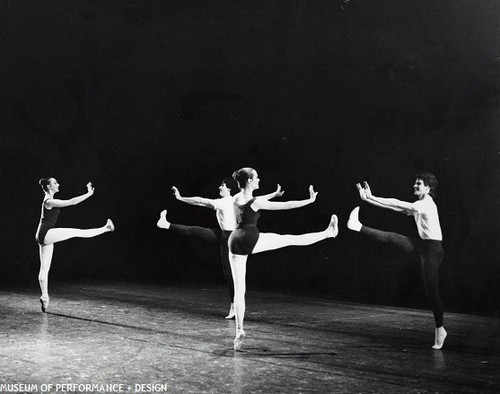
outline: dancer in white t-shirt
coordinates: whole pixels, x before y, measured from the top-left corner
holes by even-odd
[[[420,260],[426,292],[431,303],[435,321],[435,342],[432,348],[438,350],[442,348],[447,334],[443,326],[443,304],[439,295],[438,278],[438,272],[440,264],[443,260],[442,235],[437,207],[433,199],[437,186],[437,180],[435,176],[425,171],[416,175],[416,180],[414,186],[414,195],[419,199],[412,203],[390,198],[374,197],[367,182],[362,186],[358,182],[357,187],[362,200],[379,207],[393,210],[414,217],[420,238],[407,237],[393,232],[387,232],[371,228],[361,224],[359,220],[359,205],[351,213],[347,225],[349,229],[359,232],[377,241],[396,245],[407,253],[416,254]]]

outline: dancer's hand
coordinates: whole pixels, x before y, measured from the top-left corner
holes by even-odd
[[[285,192],[281,190],[281,186],[278,184],[277,183],[277,188],[275,192],[274,191],[275,197],[281,197],[284,193]]]
[[[89,195],[93,195],[94,193],[94,187],[93,187],[91,182],[90,182],[86,185],[87,187],[88,193]]]
[[[314,202],[316,199],[316,195],[317,197],[318,192],[315,192],[312,184],[311,186],[310,184],[309,189],[310,199]]]
[[[364,185],[364,187],[362,187],[360,183],[357,183],[356,186],[360,195],[360,197],[363,201],[367,201],[372,196],[370,188],[367,182],[365,180]]]
[[[172,186],[171,191],[172,189],[174,196],[177,198],[175,199],[180,199],[181,197],[179,190],[174,186]]]
[[[367,199],[369,199],[373,197],[370,187],[366,181],[364,181],[364,189]]]

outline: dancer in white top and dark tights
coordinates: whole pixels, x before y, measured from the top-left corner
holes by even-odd
[[[229,293],[231,303],[229,312],[225,319],[232,319],[235,317],[234,300],[234,286],[229,259],[229,255],[228,240],[231,233],[235,228],[236,224],[234,203],[232,193],[239,190],[236,181],[232,178],[227,177],[222,180],[219,190],[220,198],[214,199],[196,196],[192,197],[183,197],[177,187],[173,186],[172,189],[177,200],[181,201],[190,205],[199,206],[215,210],[219,228],[206,228],[198,226],[191,226],[169,222],[166,217],[167,211],[163,210],[157,223],[157,227],[163,229],[171,231],[174,233],[186,236],[194,236],[205,242],[219,246],[223,274]],[[267,200],[284,195],[279,184],[275,192],[258,197]]]
[[[435,176],[425,171],[416,175],[416,180],[414,186],[414,195],[419,199],[412,203],[390,198],[374,197],[366,181],[362,187],[360,183],[356,185],[362,200],[379,207],[393,210],[414,217],[420,238],[407,237],[393,232],[387,232],[371,228],[361,224],[359,220],[359,205],[351,213],[347,225],[349,229],[359,232],[377,241],[392,244],[397,246],[406,252],[417,255],[421,264],[426,293],[431,303],[435,321],[435,341],[432,348],[438,350],[442,348],[447,334],[443,326],[443,304],[439,295],[438,278],[438,270],[443,259],[442,234],[437,207],[433,199],[437,186],[437,180]]]

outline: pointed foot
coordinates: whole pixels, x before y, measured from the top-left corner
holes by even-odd
[[[237,333],[235,338],[234,341],[234,351],[241,351],[241,350],[243,343],[243,339],[244,339],[246,335],[244,331],[242,330]]]
[[[362,225],[360,221],[359,220],[359,211],[360,207],[358,206],[351,211],[349,218],[347,222],[347,228],[351,230],[359,232],[361,229]]]
[[[158,228],[167,229],[170,227],[170,223],[168,222],[166,218],[167,210],[163,210],[160,214],[160,218],[157,222],[157,224],[156,224]]]
[[[114,224],[111,219],[108,219],[106,224],[105,226],[107,230],[111,232],[115,231],[115,228]]]
[[[327,231],[327,236],[328,238],[333,237],[333,238],[337,237],[337,236],[339,232],[338,223],[338,219],[337,215],[333,214],[331,217],[331,219],[328,227],[326,231]]]
[[[443,347],[445,339],[447,335],[447,333],[444,328],[445,327],[435,328],[435,342],[433,346],[432,345],[432,349],[436,350],[440,350]]]
[[[234,304],[231,304],[230,310],[228,314],[225,318],[225,319],[230,320],[235,318],[235,311]]]
[[[47,297],[40,297],[41,309],[43,313],[47,313],[49,302],[49,298]]]

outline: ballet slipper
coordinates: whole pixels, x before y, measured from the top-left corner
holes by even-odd
[[[105,227],[111,232],[115,231],[115,227],[111,219],[108,219],[106,224]]]
[[[447,335],[447,333],[444,328],[445,327],[440,327],[435,329],[435,344],[431,348],[435,350],[439,350],[443,347],[445,339]]]
[[[359,220],[359,212],[360,206],[356,206],[352,211],[347,222],[347,228],[351,230],[359,232],[361,229],[362,225]]]
[[[228,314],[228,315],[224,318],[229,320],[235,318],[235,311],[234,304],[231,304],[229,313]]]
[[[166,219],[167,210],[163,210],[160,214],[160,218],[157,222],[157,224],[156,224],[158,228],[169,229],[170,225],[170,224]]]
[[[338,219],[337,215],[333,214],[331,217],[331,219],[328,227],[326,231],[327,231],[327,237],[333,237],[333,238],[337,237],[337,236],[339,232],[338,223]]]
[[[242,330],[237,333],[235,338],[234,341],[234,351],[240,351],[243,343],[243,339],[244,339],[246,335],[244,331]]]
[[[46,313],[48,308],[49,302],[49,297],[40,297],[41,308],[42,312]]]

